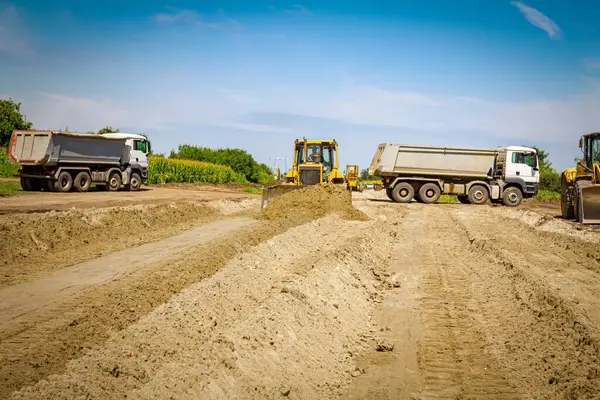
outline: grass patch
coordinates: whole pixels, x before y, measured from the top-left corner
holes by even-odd
[[[262,189],[261,188],[251,187],[247,187],[242,189],[242,192],[254,194],[258,194],[262,193]]]
[[[19,182],[1,181],[0,182],[0,195],[14,194],[19,193],[25,193],[27,192],[23,191]]]
[[[459,203],[459,201],[456,195],[441,195],[438,201],[438,203],[443,203],[447,204],[452,203]]]
[[[537,197],[536,195],[535,200],[542,202],[556,202],[560,201],[561,197],[561,196],[560,192],[549,190],[544,189],[540,189],[538,192]]]
[[[160,156],[149,156],[148,179],[148,184],[181,183],[199,183],[218,184],[241,183],[247,183],[246,179],[244,175],[240,173],[236,173],[231,167],[204,162],[189,160],[165,158]]]
[[[16,173],[21,166],[13,164],[8,163],[7,158],[7,149],[3,147],[0,147],[0,177],[5,178],[13,178]]]

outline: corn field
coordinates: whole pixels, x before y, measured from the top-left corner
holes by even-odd
[[[160,156],[149,156],[148,179],[148,184],[175,183],[189,183],[194,182],[216,184],[239,183],[246,183],[246,179],[243,174],[234,172],[230,167],[203,162],[189,160],[165,158]]]

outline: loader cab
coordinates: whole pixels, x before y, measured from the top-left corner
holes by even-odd
[[[579,142],[579,146],[584,156],[581,162],[587,171],[580,171],[580,174],[584,174],[589,173],[593,170],[593,165],[600,163],[600,133],[592,133],[581,137]]]

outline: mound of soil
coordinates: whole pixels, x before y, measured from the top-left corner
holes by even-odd
[[[341,185],[331,185],[315,185],[291,191],[275,198],[266,206],[259,218],[268,220],[285,219],[293,219],[306,221],[323,217],[332,213],[340,213],[344,219],[364,221],[369,220],[366,214],[352,206],[352,194]]]
[[[188,202],[154,205],[137,205],[96,209],[75,209],[68,211],[28,214],[16,214],[0,216],[0,253],[4,256],[0,260],[0,287],[27,281],[33,276],[39,276],[45,273],[113,251],[170,236],[185,230],[192,224],[218,218],[221,215],[230,215],[255,208],[257,204],[250,201],[243,202],[221,201],[215,204],[207,203]]]

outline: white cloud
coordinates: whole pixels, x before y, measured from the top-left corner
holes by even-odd
[[[0,59],[8,58],[13,59],[31,59],[35,53],[29,41],[29,35],[25,27],[20,14],[14,5],[9,4],[0,9]]]
[[[557,24],[549,18],[539,11],[533,8],[528,6],[521,2],[517,1],[512,1],[511,4],[518,8],[525,18],[533,25],[543,30],[548,34],[551,39],[556,39],[560,38],[561,30]]]
[[[193,10],[187,9],[179,9],[168,6],[169,12],[158,13],[153,16],[154,21],[160,24],[168,24],[183,23],[197,26],[208,27],[216,29],[227,28],[235,28],[241,25],[239,22],[233,19],[227,19],[223,18],[223,13],[220,9],[218,21],[207,21],[203,15]]]
[[[311,11],[307,8],[301,5],[297,4],[294,4],[291,9],[287,9],[283,11],[285,11],[285,13],[297,15],[304,15],[311,14]]]

